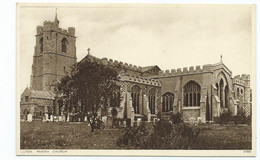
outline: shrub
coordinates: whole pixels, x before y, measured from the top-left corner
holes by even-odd
[[[191,146],[195,143],[200,132],[200,130],[183,123],[174,125],[167,121],[159,121],[155,127],[153,133],[151,134],[146,142],[146,149],[191,149]]]
[[[144,122],[140,126],[136,127],[127,128],[123,133],[117,140],[117,145],[120,146],[135,147],[143,149],[191,149],[191,146],[195,143],[200,132],[200,130],[198,129],[193,128],[193,127],[186,124],[172,124],[171,122],[167,121],[158,121],[154,127],[152,133],[149,134],[146,126]]]
[[[147,127],[145,123],[141,123],[141,125],[139,126],[132,127],[126,128],[123,130],[123,134],[120,136],[118,138],[116,142],[117,145],[120,146],[134,147],[141,148],[146,148],[144,147],[145,143],[145,136],[149,135],[148,134],[148,132]]]
[[[238,112],[238,113],[235,117],[234,115],[234,120],[235,124],[249,124],[250,126],[251,122],[251,116],[249,115],[250,116],[246,116],[245,112]]]
[[[179,113],[173,114],[171,116],[170,121],[174,124],[179,124],[183,122],[181,113],[177,112]]]
[[[233,116],[232,118],[231,113],[230,111],[223,111],[219,118],[218,123],[221,124],[226,124],[230,121],[233,120]]]

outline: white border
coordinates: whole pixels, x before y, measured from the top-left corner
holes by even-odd
[[[1,159],[75,159],[75,157],[47,157],[15,156],[16,140],[16,127],[15,123],[16,115],[15,117],[16,107],[15,101],[16,97],[16,85],[15,87],[16,75],[15,69],[16,63],[16,39],[15,35],[16,31],[16,20],[15,22],[16,2],[18,1],[10,0],[2,0],[0,3],[1,8],[0,12],[1,18],[2,23],[1,24],[2,37],[0,41],[1,43],[1,73],[2,77],[0,85],[1,91],[1,102],[0,111],[1,115],[0,122],[2,128],[0,134],[1,139],[0,144],[0,149]],[[241,4],[239,3],[255,4],[259,7],[259,0],[220,0],[216,1],[202,0],[178,0],[174,1],[160,0],[152,0],[148,3],[177,3],[191,4],[196,3],[229,4]],[[62,1],[55,1],[57,2],[90,3],[108,3],[108,1],[103,0],[91,1],[87,0],[83,1],[72,1],[64,0]],[[147,3],[147,1],[143,0],[133,1],[125,0],[124,3]],[[179,159],[202,159],[199,157],[195,158],[191,158],[185,157],[184,158],[176,157]],[[257,26],[259,26],[259,10],[257,10]],[[113,1],[109,0],[109,2],[118,3],[122,3],[124,2],[117,0]],[[106,157],[106,159],[116,159],[121,157]],[[30,0],[29,2],[42,2],[39,0]],[[88,159],[96,159],[102,157],[88,157]],[[149,157],[149,159],[154,159],[158,159],[158,156],[153,158]],[[259,51],[258,49],[259,45],[257,46],[257,56]],[[256,159],[260,157],[258,156],[250,159]],[[257,84],[257,92],[259,92],[259,88]],[[236,156],[236,152],[232,152],[233,155]],[[259,39],[259,34],[257,34],[257,39]],[[256,155],[259,155],[260,151],[258,151]],[[259,62],[258,55],[257,58],[257,62]],[[259,115],[259,110],[257,110],[257,114]],[[256,117],[258,122],[260,118]],[[259,128],[259,122],[256,127]],[[259,138],[256,143],[259,144]],[[212,157],[212,159],[217,159],[216,157]],[[142,159],[148,159],[148,158],[143,157]],[[257,132],[258,138],[260,134]],[[78,159],[84,157],[76,157]],[[257,94],[257,101],[259,96]],[[51,2],[50,0],[45,2]],[[221,158],[224,159],[229,159],[227,158]],[[256,63],[257,67],[259,65]],[[259,75],[259,72],[256,73]],[[128,159],[127,157],[124,158]]]

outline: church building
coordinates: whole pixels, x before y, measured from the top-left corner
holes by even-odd
[[[168,118],[173,113],[181,113],[183,119],[186,123],[191,120],[200,121],[204,123],[208,122],[212,122],[224,112],[229,111],[234,115],[237,115],[239,111],[243,111],[247,116],[251,114],[251,101],[250,76],[246,75],[232,77],[232,73],[221,60],[219,63],[193,67],[188,67],[162,71],[159,66],[155,65],[142,67],[105,58],[99,58],[89,54],[80,61],[90,58],[94,58],[99,60],[105,65],[115,68],[119,76],[120,95],[113,95],[114,97],[121,98],[117,103],[110,103],[111,107],[118,106],[118,118],[129,119],[133,122],[139,118],[149,121],[153,121],[157,116],[159,111],[163,118]],[[76,53],[76,45],[75,28],[69,27],[67,30],[59,28],[59,22],[56,14],[54,22],[45,21],[43,26],[37,26],[36,43],[33,59],[31,82],[30,88],[26,88],[21,97],[20,107],[21,115],[21,120],[27,120],[27,115],[31,114],[33,120],[42,120],[43,118],[47,121],[69,121],[63,114],[63,100],[59,96],[55,94],[55,85],[62,77],[70,73],[70,67],[77,62]]]

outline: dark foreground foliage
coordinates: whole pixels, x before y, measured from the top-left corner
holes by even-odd
[[[166,134],[161,132],[162,137],[156,137],[160,132],[153,135],[155,139],[151,138],[151,133],[157,130],[163,129],[165,133],[169,128],[163,126],[171,125],[168,123],[165,125],[157,125],[157,128],[155,129],[152,123],[142,124],[146,127],[133,127],[139,132],[127,132],[129,133],[128,137],[139,137],[134,141],[128,141],[128,143],[121,143],[120,147],[116,143],[121,135],[126,133],[124,129],[123,133],[121,129],[113,129],[106,127],[102,130],[97,130],[94,132],[90,132],[91,128],[85,123],[73,123],[41,122],[35,121],[30,123],[26,122],[21,123],[20,141],[21,149],[131,149],[152,148],[154,143],[159,143],[160,140],[166,142],[161,148],[169,148],[171,141],[167,142],[169,139]],[[177,143],[174,147],[186,148],[198,150],[202,149],[219,150],[223,150],[227,149],[246,150],[251,149],[252,141],[252,129],[250,125],[242,124],[233,125],[227,124],[217,125],[219,124],[201,124],[190,127],[194,130],[198,129],[200,132],[194,143],[190,143],[187,145],[183,146]],[[186,127],[180,125],[180,128],[176,128],[178,134],[184,131]],[[189,139],[182,139],[185,137],[193,137],[184,135],[186,136],[181,136],[179,142],[184,141]],[[172,132],[171,136],[174,137],[173,135],[175,132]],[[188,124],[180,124],[185,126]],[[125,142],[127,141],[123,140],[121,141]],[[147,144],[144,146],[141,144]]]
[[[135,147],[143,149],[191,149],[191,147],[196,141],[199,134],[199,130],[198,128],[194,128],[186,124],[181,123],[177,124],[174,124],[168,121],[158,121],[156,125],[154,126],[153,130],[149,133],[145,124],[145,123],[137,127],[134,127],[126,129],[122,135],[118,138],[117,143],[118,146],[124,146],[131,147],[129,148]]]
[[[228,124],[230,122],[234,122],[236,124],[246,124],[251,125],[251,119],[252,119],[250,115],[248,116],[246,116],[245,112],[242,111],[238,112],[239,113],[235,116],[233,116],[232,117],[231,112],[227,111],[228,112],[223,112],[220,116],[217,121],[218,124]]]

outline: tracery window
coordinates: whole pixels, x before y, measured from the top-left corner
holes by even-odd
[[[187,83],[184,87],[184,106],[200,106],[200,94],[201,88],[199,84],[198,85],[195,81],[191,81]]]
[[[153,87],[153,89],[151,89],[150,88],[148,97],[149,103],[149,108],[151,112],[151,114],[155,114],[155,103],[156,95],[156,91]]]
[[[61,45],[62,52],[66,53],[67,52],[67,48],[68,40],[65,38],[63,38],[61,42],[62,47]]]
[[[131,92],[132,99],[132,105],[134,109],[134,111],[136,114],[140,114],[140,94],[141,88],[138,86],[136,85],[132,87],[132,94]]]
[[[113,89],[113,93],[111,94],[110,101],[110,107],[119,107],[120,105],[120,86],[112,86],[115,87],[111,89]]]
[[[239,99],[240,95],[239,88],[237,88],[237,99]]]
[[[173,111],[174,94],[168,92],[166,93],[162,96],[163,100],[162,105],[162,112],[166,112]]]

